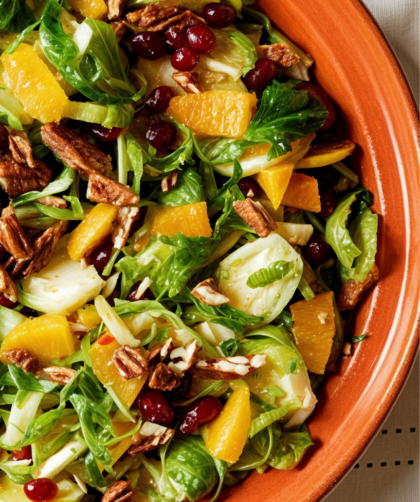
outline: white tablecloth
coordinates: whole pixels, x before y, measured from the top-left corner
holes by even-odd
[[[416,364],[404,389],[389,417],[368,449],[359,460],[357,465],[328,497],[324,502],[420,502],[419,478],[419,359]],[[419,82],[420,64],[420,0],[365,0],[365,3],[379,23],[397,55],[410,82],[415,97],[418,103],[420,90]]]

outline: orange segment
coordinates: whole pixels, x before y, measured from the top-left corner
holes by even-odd
[[[208,217],[206,202],[200,202],[198,203],[172,207],[156,208],[156,205],[149,208],[146,218],[146,223],[149,219],[153,219],[152,226],[148,233],[141,237],[135,244],[135,250],[140,251],[147,245],[150,235],[161,236],[159,235],[172,236],[179,232],[188,237],[211,237],[212,231]]]
[[[293,318],[293,331],[296,341],[297,346],[309,371],[319,374],[323,374],[330,355],[334,334],[335,336],[335,317],[332,292],[325,292],[316,296],[310,301],[303,300],[290,306],[290,308]]]
[[[6,351],[12,349],[23,349],[28,351],[38,359],[42,365],[49,365],[53,359],[62,359],[74,353],[74,343],[68,322],[65,316],[47,314],[39,317],[30,319],[21,324],[16,326],[6,337],[3,342],[1,349],[2,354]],[[11,363],[3,354],[0,359],[5,364]]]
[[[107,6],[104,0],[68,0],[71,6],[77,11],[85,17],[95,19],[99,19],[103,17],[107,12]]]
[[[113,352],[122,346],[115,340],[111,343],[102,345],[97,342],[89,349],[89,354],[92,361],[92,368],[99,381],[104,385],[110,385],[112,389],[118,397],[129,409],[132,405],[148,378],[148,373],[144,373],[142,376],[131,379],[127,381],[123,380],[118,370],[112,361]]]
[[[283,205],[314,212],[319,212],[321,209],[321,205],[318,187],[318,183],[315,178],[299,173],[293,173],[288,186],[281,203]]]
[[[340,161],[352,154],[355,148],[355,144],[349,140],[344,140],[326,144],[322,144],[312,147],[309,151],[296,165],[296,169],[309,168],[314,168],[327,166]]]
[[[281,202],[286,191],[292,175],[294,167],[294,163],[285,161],[276,166],[268,169],[264,169],[254,176],[257,183],[261,186],[272,203],[275,209],[277,210]]]
[[[246,443],[251,423],[250,392],[248,386],[244,385],[236,389],[225,405],[222,411],[213,421],[208,424],[208,433],[206,439],[206,446],[210,453],[216,458],[227,462],[234,463],[238,460]]]
[[[236,91],[214,90],[196,94],[188,94],[172,98],[166,113],[175,120],[190,128],[194,134],[204,137],[225,137],[234,139],[238,139],[242,138],[248,128],[256,109],[257,101],[256,95],[244,92]]]
[[[94,329],[96,327],[101,324],[102,320],[97,311],[95,305],[86,305],[82,308],[77,310],[76,315],[77,313],[77,322],[83,325],[90,330]]]
[[[68,252],[71,260],[78,261],[87,256],[102,243],[112,231],[112,225],[117,213],[117,206],[100,203],[90,211],[88,215],[78,226],[72,233],[68,245]]]
[[[26,112],[43,123],[55,121],[59,121],[62,117],[63,112],[68,100],[66,94],[57,82],[45,63],[41,60],[32,46],[25,44],[21,44],[13,54],[3,54],[0,59],[5,71],[5,80],[8,87],[12,89],[15,96],[23,105]]]

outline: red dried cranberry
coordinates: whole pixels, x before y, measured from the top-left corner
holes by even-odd
[[[0,293],[0,306],[5,307],[9,309],[13,309],[16,307],[17,303],[13,302],[7,298],[4,294],[5,293]]]
[[[318,265],[326,261],[329,255],[330,247],[324,240],[324,236],[319,230],[314,230],[314,231],[310,239],[306,245],[302,247],[302,253],[304,257],[310,264],[314,265]]]
[[[132,44],[133,50],[143,58],[151,61],[155,61],[160,59],[166,55],[166,49],[164,41],[158,36],[154,33],[150,32],[141,32],[136,35],[132,40]]]
[[[102,274],[111,256],[113,248],[113,242],[106,242],[99,247],[95,250],[89,255],[89,260],[94,266],[99,274]]]
[[[90,129],[93,137],[101,141],[105,142],[109,142],[114,140],[118,138],[121,134],[122,128],[116,127],[109,129],[98,124],[90,124]]]
[[[154,390],[144,390],[137,398],[138,407],[142,414],[143,418],[151,422],[166,425],[172,421],[174,417],[174,412],[166,399],[161,392]]]
[[[168,45],[173,49],[178,49],[182,47],[188,47],[188,41],[186,35],[186,28],[181,28],[174,26],[170,26],[165,32],[165,38]]]
[[[166,150],[174,144],[176,139],[177,131],[174,125],[167,121],[161,121],[151,125],[147,131],[146,137],[152,146],[157,150]]]
[[[180,400],[185,399],[190,391],[192,382],[192,375],[187,371],[183,376],[180,381],[180,385],[174,389],[170,391],[164,393],[165,397],[171,400]]]
[[[46,478],[39,478],[28,482],[24,484],[24,490],[26,497],[30,500],[34,502],[48,502],[53,500],[56,496],[58,492],[58,488],[57,484],[50,479]]]
[[[326,218],[330,216],[333,212],[336,206],[336,200],[334,196],[331,192],[321,190],[319,193],[320,194],[321,206],[321,211],[317,214],[320,216]]]
[[[185,435],[190,434],[196,430],[199,426],[209,422],[215,418],[219,414],[222,409],[222,404],[216,397],[210,396],[206,396],[195,401],[187,410],[177,431],[177,435]]]
[[[225,28],[231,24],[236,17],[236,12],[235,8],[230,5],[225,4],[221,3],[215,3],[213,2],[206,5],[203,11],[203,18],[207,21],[209,25],[218,28]]]
[[[152,91],[146,101],[145,106],[146,110],[150,113],[162,113],[168,108],[170,100],[174,97],[174,91],[172,87],[166,86],[159,86]]]
[[[329,114],[323,126],[318,131],[325,131],[331,128],[334,124],[336,120],[336,114],[333,106],[328,96],[323,89],[318,86],[314,84],[305,82],[297,85],[293,89],[300,90],[305,90],[308,92],[308,96],[310,100],[318,98],[319,100],[329,113]]]
[[[4,152],[6,152],[9,148],[9,141],[8,137],[9,135],[7,130],[1,123],[0,125],[0,150]]]
[[[171,57],[171,63],[174,69],[178,71],[191,71],[195,68],[199,61],[199,56],[197,52],[190,48],[185,47],[177,50],[174,53]]]
[[[247,73],[244,78],[244,82],[247,87],[252,90],[262,90],[266,88],[272,81],[277,75],[278,71],[277,67],[270,59],[266,58],[261,58],[255,63],[255,67]]]
[[[254,197],[254,196],[258,197],[261,193],[261,189],[257,182],[251,177],[246,177],[241,179],[240,179],[238,183],[238,186],[242,193],[245,197]]]
[[[20,449],[22,450],[13,450],[12,453],[12,459],[13,461],[26,460],[32,460],[32,455],[31,446],[25,446]]]
[[[154,300],[155,298],[151,290],[148,288],[139,299],[136,298],[136,294],[138,289],[142,282],[142,280],[140,280],[131,288],[127,299],[128,301],[133,302],[146,299]]]
[[[188,42],[190,47],[200,53],[206,54],[211,52],[215,48],[216,42],[215,36],[209,28],[205,26],[199,25],[188,28],[186,33]]]

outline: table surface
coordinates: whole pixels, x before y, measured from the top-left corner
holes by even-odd
[[[419,357],[415,364],[403,391],[386,421],[369,447],[349,474],[323,502],[420,502],[419,453]],[[363,0],[375,17],[390,42],[400,61],[410,82],[415,98],[419,104],[420,44],[420,0]]]

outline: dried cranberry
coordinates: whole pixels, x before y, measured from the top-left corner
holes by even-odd
[[[172,421],[174,417],[174,412],[166,399],[161,392],[154,390],[144,390],[137,398],[138,407],[142,414],[143,418],[151,422],[166,425]]]
[[[253,69],[248,72],[244,78],[244,82],[247,87],[252,90],[262,90],[266,88],[272,81],[277,75],[278,71],[277,67],[270,59],[266,58],[262,58],[257,60]]]
[[[165,38],[168,45],[173,49],[178,49],[182,47],[188,47],[188,41],[186,35],[186,28],[181,28],[174,26],[170,26],[165,32]]]
[[[203,18],[207,21],[209,25],[218,28],[225,28],[231,24],[236,17],[236,12],[235,8],[230,5],[225,4],[221,3],[215,3],[213,2],[206,5],[203,11]]]
[[[180,385],[174,389],[170,391],[164,393],[165,397],[171,400],[180,400],[185,399],[190,391],[192,383],[192,375],[187,371],[183,376],[180,381]]]
[[[199,25],[188,28],[186,33],[188,42],[190,47],[200,53],[206,54],[211,52],[215,48],[216,42],[215,36],[211,30],[205,26]]]
[[[24,484],[24,490],[26,497],[30,500],[34,502],[48,502],[53,500],[56,496],[58,492],[58,488],[57,484],[50,479],[46,478],[39,478],[28,482]]]
[[[319,100],[329,113],[329,114],[323,126],[318,131],[325,131],[331,128],[334,124],[336,120],[336,114],[333,106],[328,96],[323,89],[313,83],[306,83],[301,83],[294,87],[294,89],[299,90],[305,90],[308,92],[308,96],[310,100],[317,98]]]
[[[147,131],[146,137],[152,146],[157,150],[166,150],[174,144],[176,139],[177,131],[174,125],[167,121],[161,121],[151,125]]]
[[[89,260],[94,266],[99,274],[102,274],[111,256],[113,248],[113,242],[106,242],[99,247],[95,250],[89,255]]]
[[[13,302],[7,298],[4,294],[5,293],[0,293],[0,306],[5,307],[9,309],[13,309],[16,307],[17,303]]]
[[[240,179],[238,183],[238,186],[242,193],[245,197],[254,197],[254,196],[258,197],[261,193],[261,189],[257,182],[251,177],[246,177],[241,179]]]
[[[191,71],[195,68],[199,61],[199,56],[197,52],[190,48],[185,47],[177,50],[174,53],[171,57],[171,63],[174,69],[178,71]]]
[[[141,32],[136,35],[132,40],[132,44],[133,50],[143,58],[151,61],[155,61],[160,59],[166,55],[166,49],[164,41],[158,36],[154,33],[150,32]]]
[[[324,236],[319,230],[314,230],[314,231],[310,239],[306,245],[302,247],[302,253],[304,257],[310,264],[314,265],[318,265],[326,261],[329,255],[330,247],[324,240]]]
[[[336,200],[334,196],[331,192],[321,190],[319,193],[320,194],[321,206],[321,211],[317,214],[320,216],[326,218],[330,216],[333,212],[336,206]]]
[[[4,152],[6,152],[9,148],[9,141],[8,137],[9,135],[7,130],[1,123],[0,125],[0,150]]]
[[[146,101],[145,106],[146,110],[150,113],[162,113],[168,108],[170,100],[174,97],[174,91],[172,87],[166,86],[159,86],[152,91]]]
[[[12,459],[13,461],[26,460],[32,460],[32,455],[31,446],[25,446],[20,449],[22,450],[13,450],[12,453]]]
[[[90,124],[90,129],[93,137],[101,141],[105,142],[109,142],[114,140],[118,138],[121,134],[122,128],[116,127],[109,129],[98,124]]]
[[[185,435],[190,434],[196,430],[200,426],[212,420],[219,414],[222,409],[222,404],[216,397],[210,396],[206,396],[195,401],[187,410],[177,431],[177,435]]]
[[[149,300],[154,300],[155,298],[149,287],[138,300],[136,297],[136,293],[142,282],[142,280],[140,280],[131,288],[127,299],[128,301],[133,302],[141,300],[143,300],[146,298],[151,299]]]

